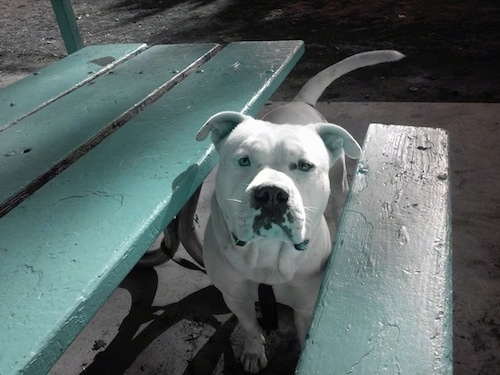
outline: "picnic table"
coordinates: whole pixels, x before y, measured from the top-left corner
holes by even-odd
[[[226,46],[215,44],[188,44],[148,46],[144,44],[125,44],[90,46],[79,49],[67,57],[0,91],[0,317],[0,374],[45,374],[121,281],[136,264],[151,244],[169,224],[217,163],[217,156],[209,142],[196,142],[195,135],[200,126],[213,114],[222,110],[236,110],[255,116],[302,55],[304,47],[302,41],[261,41],[232,43]]]
[[[198,188],[217,162],[217,156],[209,142],[201,143],[195,140],[196,131],[213,114],[227,109],[256,115],[301,57],[305,47],[301,41],[236,42],[226,46],[210,43],[148,46],[142,43],[84,46],[69,0],[51,0],[69,56],[0,91],[0,374],[42,374],[48,371],[130,270],[138,263],[155,239],[174,221],[180,211],[185,226],[194,212]],[[297,374],[375,374],[382,373],[437,374],[452,373],[451,209],[449,199],[448,135],[440,129],[372,124],[369,128],[325,274],[306,345],[297,368]]]

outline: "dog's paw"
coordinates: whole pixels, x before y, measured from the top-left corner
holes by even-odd
[[[253,374],[258,372],[266,367],[268,363],[267,356],[266,358],[264,343],[265,341],[262,335],[258,335],[261,337],[257,337],[252,340],[246,340],[244,346],[241,356],[240,360],[242,364],[245,371]]]
[[[241,360],[244,370],[249,373],[254,374],[267,367],[268,361],[264,351],[262,354],[248,353],[243,353]]]

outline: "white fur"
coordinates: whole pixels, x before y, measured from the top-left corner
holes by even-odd
[[[205,234],[203,258],[207,272],[216,287],[222,292],[225,302],[238,318],[245,332],[245,341],[241,359],[246,372],[256,373],[267,365],[263,338],[256,319],[254,304],[258,299],[257,290],[260,283],[272,285],[277,301],[294,308],[295,323],[300,343],[304,343],[322,278],[323,271],[331,249],[330,233],[324,215],[331,194],[342,204],[347,188],[345,157],[360,158],[360,148],[356,141],[342,128],[327,122],[314,106],[322,91],[337,77],[360,67],[388,61],[394,61],[404,56],[395,51],[373,51],[348,58],[324,70],[308,81],[293,102],[285,104],[259,120],[234,112],[224,112],[214,115],[200,130],[196,139],[203,140],[210,134],[220,158],[215,190],[211,205],[211,214]],[[276,219],[256,203],[255,191],[263,186],[279,189],[287,196],[286,209],[282,205]],[[305,246],[305,250],[296,250]]]

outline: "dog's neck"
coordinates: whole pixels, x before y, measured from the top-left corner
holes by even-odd
[[[225,254],[229,261],[243,274],[249,279],[261,283],[265,283],[271,285],[283,283],[292,280],[297,270],[307,256],[307,251],[300,251],[296,250],[291,242],[286,242],[263,238],[258,238],[242,246],[238,246],[233,243],[226,248]]]

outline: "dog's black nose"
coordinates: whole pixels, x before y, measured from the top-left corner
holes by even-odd
[[[257,208],[261,208],[272,209],[284,205],[288,202],[289,196],[283,189],[273,186],[265,186],[256,188],[254,192],[254,197]]]

